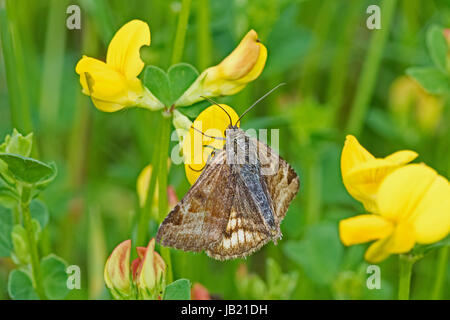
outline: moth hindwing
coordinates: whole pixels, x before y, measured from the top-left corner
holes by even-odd
[[[290,203],[299,190],[299,178],[289,164],[280,157],[269,147],[255,139],[248,136],[240,129],[233,127],[227,130],[225,147],[209,160],[200,176],[184,197],[169,214],[160,226],[157,235],[157,241],[164,245],[187,251],[204,251],[213,258],[223,260],[247,256],[260,248],[269,241],[281,238],[280,224],[285,215]]]

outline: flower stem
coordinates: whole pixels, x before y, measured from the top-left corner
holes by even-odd
[[[161,145],[160,143],[156,143],[154,146],[153,152],[151,156],[152,174],[150,179],[145,205],[141,208],[139,217],[137,235],[137,242],[136,240],[138,246],[145,246],[147,241],[148,241],[147,237],[150,219],[151,217],[151,211],[153,200],[154,195],[156,187],[157,178],[159,170],[160,151]],[[160,121],[157,121],[155,131],[160,133],[161,125]]]
[[[174,46],[171,63],[174,64],[178,63],[181,61],[183,53],[185,41],[185,37],[187,28],[191,4],[191,0],[182,0],[182,6],[178,22]]]
[[[436,276],[431,296],[431,299],[436,300],[440,299],[442,293],[442,289],[444,286],[446,279],[446,272],[448,263],[449,251],[449,247],[447,246],[442,248],[441,248],[438,253],[438,258]]]
[[[21,199],[20,208],[22,215],[24,226],[27,233],[28,243],[29,248],[30,252],[32,273],[36,292],[39,298],[42,300],[46,299],[43,287],[40,269],[40,263],[38,251],[37,244],[34,233],[31,215],[30,211],[29,206],[31,199],[31,189],[27,187],[23,186]]]
[[[197,4],[197,15],[198,19],[197,30],[197,48],[198,46],[197,62],[199,69],[202,70],[206,69],[210,65],[211,59],[211,49],[212,45],[210,25],[210,5],[209,0],[199,0]]]
[[[371,31],[373,34],[365,61],[363,67],[358,86],[349,117],[347,125],[346,132],[358,135],[362,128],[366,114],[374,88],[383,52],[394,14],[397,0],[383,0],[381,4],[382,19],[381,24],[381,29]]]
[[[412,257],[408,255],[399,255],[399,279],[398,300],[409,300],[410,292],[410,285],[411,281],[412,269],[413,265],[416,260]]]
[[[171,118],[163,117],[161,127],[160,163],[160,167],[158,172],[159,202],[159,223],[161,223],[168,214],[167,184],[168,173],[167,162],[169,147],[170,140]],[[161,247],[160,251],[163,258],[166,263],[167,267],[166,272],[166,283],[170,283],[173,281],[172,266],[171,262],[170,249],[166,247]]]

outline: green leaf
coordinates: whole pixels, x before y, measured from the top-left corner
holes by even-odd
[[[19,154],[19,155],[27,157],[30,155],[32,147],[32,138],[33,134],[31,133],[26,136],[25,137],[21,134],[15,129],[13,129],[13,134],[5,136],[5,140],[0,146],[0,152],[5,153]]]
[[[166,73],[161,69],[155,66],[147,66],[144,73],[144,84],[162,103],[166,106],[171,106],[171,97],[170,82],[168,77]]]
[[[33,199],[30,204],[30,212],[33,219],[36,219],[39,223],[42,230],[47,224],[49,220],[49,213],[46,205],[41,200],[37,199]]]
[[[441,71],[447,73],[446,66],[447,44],[443,34],[443,29],[436,25],[432,25],[428,30],[426,36],[426,41],[429,52],[432,60],[436,67]]]
[[[4,180],[0,178],[0,205],[2,205],[8,208],[14,208],[17,204],[20,198],[16,190],[12,187],[7,184]]]
[[[180,63],[170,67],[168,71],[168,76],[170,81],[171,95],[171,105],[189,88],[199,75],[196,69],[192,65],[185,63]]]
[[[8,169],[14,179],[21,182],[29,184],[38,184],[42,182],[45,182],[54,175],[55,171],[53,167],[49,165],[34,159],[25,157],[15,154],[4,153],[0,153],[0,159],[4,161],[8,165]]]
[[[301,266],[309,278],[318,284],[325,285],[329,284],[334,280],[338,273],[341,263],[344,248],[340,242],[337,230],[337,226],[333,224],[321,224],[311,227],[306,233],[304,238],[300,241],[289,241],[284,245],[283,250],[286,255]]]
[[[144,85],[166,106],[171,106],[190,86],[198,76],[198,72],[192,65],[185,63],[180,63],[170,67],[167,73],[155,66],[147,66],[144,73]]]
[[[9,276],[8,283],[8,293],[11,298],[15,300],[37,300],[39,299],[33,287],[31,278],[27,273],[19,269],[16,269],[11,272]]]
[[[31,261],[28,240],[28,235],[26,230],[21,224],[16,224],[13,228],[11,234],[12,241],[14,250],[13,259],[17,264],[23,264],[23,265],[27,264]],[[39,223],[36,219],[32,219],[33,233],[36,243],[39,239],[41,231],[41,227]]]
[[[191,285],[189,280],[187,279],[179,279],[166,286],[164,294],[164,299],[162,300],[190,300],[190,287]]]
[[[59,257],[52,254],[42,259],[41,264],[41,271],[45,295],[50,299],[58,300],[63,299],[66,297],[69,291],[67,284],[68,274],[67,276],[66,269],[67,265],[65,261]]]
[[[418,81],[422,87],[430,93],[435,94],[444,94],[450,92],[450,81],[449,77],[444,74],[437,69],[433,67],[413,67],[415,68],[410,68],[405,72]]]
[[[298,274],[297,272],[283,274],[280,267],[273,258],[268,258],[266,261],[266,274],[268,290],[268,299],[288,299],[291,295],[297,284]]]
[[[207,108],[210,104],[209,102],[204,100],[205,101],[200,101],[190,106],[184,107],[177,107],[177,110],[192,120],[196,119],[201,112]]]
[[[11,209],[1,206],[0,207],[0,257],[6,257],[10,256],[13,246],[12,242],[11,233],[13,229],[13,214]]]
[[[21,264],[24,265],[30,263],[30,255],[28,247],[28,238],[27,233],[25,229],[22,225],[16,224],[13,228],[11,234],[12,242],[14,250],[14,254],[13,258],[17,264]]]

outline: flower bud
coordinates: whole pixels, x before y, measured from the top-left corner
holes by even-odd
[[[130,260],[131,240],[126,240],[118,245],[113,251],[106,263],[104,273],[105,282],[111,293],[115,299],[130,299],[132,296],[132,289],[130,273]]]
[[[191,290],[191,300],[211,300],[211,297],[208,291],[204,286],[199,283],[194,283]]]
[[[250,30],[231,54],[224,59],[220,64],[209,68],[204,71],[191,86],[178,100],[175,104],[177,106],[183,106],[190,105],[203,99],[202,97],[210,97],[235,94],[242,90],[248,83],[256,79],[261,73],[265,65],[267,57],[267,49],[258,39],[258,35],[254,30]]]
[[[134,262],[135,277],[140,299],[157,299],[162,293],[164,287],[165,277],[165,269],[166,267],[164,261],[158,253],[154,251],[155,243],[155,239],[151,239],[147,247],[148,248],[138,248],[138,253],[139,257],[137,262]]]

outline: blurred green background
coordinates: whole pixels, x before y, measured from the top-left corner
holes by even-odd
[[[368,150],[380,158],[400,149],[412,149],[420,154],[420,159],[448,178],[450,174],[450,121],[448,100],[441,96],[431,96],[405,77],[407,67],[432,65],[425,43],[426,30],[433,24],[443,27],[450,27],[450,5],[448,0],[423,1],[419,0],[308,0],[192,0],[183,59],[201,71],[220,62],[236,45],[249,29],[255,29],[268,50],[268,60],[262,75],[239,94],[217,100],[232,106],[239,113],[274,86],[282,82],[288,83],[258,105],[243,121],[243,128],[280,128],[280,155],[293,165],[301,179],[301,191],[292,204],[282,225],[284,237],[276,246],[272,243],[248,258],[219,263],[204,255],[173,251],[174,278],[186,278],[204,285],[217,298],[359,299],[395,298],[397,288],[397,259],[392,257],[380,264],[382,281],[381,290],[370,290],[366,288],[367,264],[363,260],[365,245],[344,248],[338,237],[337,223],[340,219],[363,213],[363,207],[348,195],[342,183],[339,166],[340,154],[346,134],[353,133]],[[42,196],[50,209],[51,221],[40,244],[42,252],[54,251],[71,264],[80,265],[82,273],[82,289],[70,291],[70,299],[97,299],[110,298],[103,284],[103,269],[106,258],[118,243],[131,237],[138,202],[135,185],[138,174],[149,163],[154,143],[159,137],[152,124],[153,113],[135,108],[111,114],[103,113],[94,108],[89,98],[83,95],[74,67],[83,54],[104,60],[107,46],[116,30],[131,19],[142,19],[151,26],[152,44],[143,56],[144,62],[168,69],[181,2],[162,0],[11,0],[0,0],[2,46],[0,60],[0,140],[15,127],[24,133],[35,132],[34,155],[44,161],[55,160],[59,175]],[[415,264],[411,295],[413,299],[450,298],[450,268],[437,250]],[[182,165],[171,165],[169,181],[180,199],[189,188]],[[367,7],[372,4],[381,5],[382,30],[370,30],[366,27]],[[76,3],[81,9],[81,30],[66,29],[67,7]],[[0,299],[8,299],[6,289],[8,272],[14,266],[9,259],[0,258]],[[436,283],[437,268],[444,265],[444,285]],[[5,38],[5,23],[9,24],[9,36]],[[155,222],[150,228],[154,234],[158,228]]]

